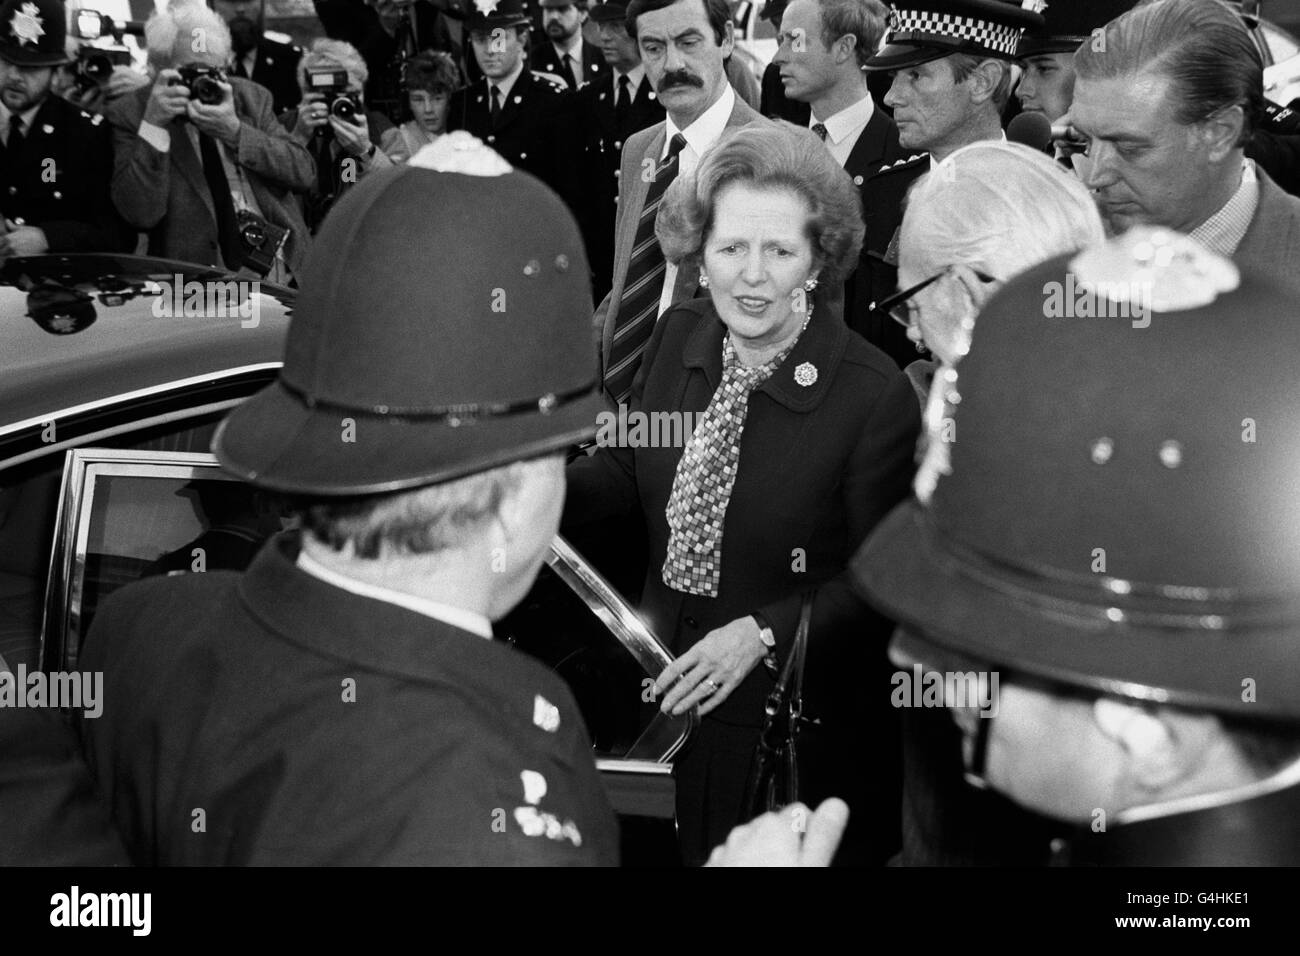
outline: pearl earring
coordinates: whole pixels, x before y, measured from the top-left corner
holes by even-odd
[[[709,280],[707,274],[701,273],[699,277],[698,283],[701,288],[707,289],[709,286]]]
[[[818,280],[816,276],[813,276],[806,280],[803,286],[806,292],[812,292],[818,287]]]

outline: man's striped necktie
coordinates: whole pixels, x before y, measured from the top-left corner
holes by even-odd
[[[620,404],[626,400],[657,317],[666,266],[663,254],[655,235],[655,218],[664,193],[678,173],[680,151],[687,145],[684,136],[679,133],[673,136],[667,156],[656,169],[639,218],[625,284],[618,308],[616,324],[604,381],[607,392]]]

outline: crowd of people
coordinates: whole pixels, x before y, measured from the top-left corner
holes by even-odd
[[[761,85],[739,67],[727,0],[476,2],[469,8],[377,4],[384,43],[369,43],[338,0],[317,3],[328,31],[297,61],[294,90],[249,1],[174,2],[144,26],[152,75],[105,92],[102,116],[51,92],[64,49],[60,0],[8,0],[2,11],[5,256],[132,247],[298,287],[282,381],[235,411],[213,445],[225,469],[291,500],[301,528],[265,546],[246,575],[189,575],[125,588],[101,608],[82,665],[107,674],[105,717],[83,725],[83,743],[131,859],[137,862],[616,862],[618,843],[571,696],[554,675],[481,637],[527,593],[554,533],[617,542],[600,560],[676,658],[653,688],[664,712],[698,711],[701,725],[674,765],[680,855],[685,863],[837,863],[1296,862],[1300,766],[1295,390],[1285,364],[1297,342],[1300,134],[1263,96],[1263,63],[1241,10],[1220,0],[1015,3],[1002,0],[777,0],[778,51]],[[796,828],[750,817],[748,786],[771,694],[809,607],[800,794]],[[696,426],[678,447],[594,445],[596,414],[613,408],[691,417]],[[927,706],[898,690],[912,674],[977,675],[993,692],[982,708],[947,685]],[[34,140],[73,126],[78,175],[40,180]],[[338,680],[355,673],[385,707],[337,712]],[[1041,115],[1050,132],[1037,143],[1007,133],[1013,113]],[[220,824],[201,842],[188,838],[189,809],[201,803]],[[361,450],[337,442],[340,414],[361,420]],[[450,739],[415,754],[408,741],[434,725]],[[491,306],[497,295],[521,304],[504,326]],[[1220,838],[1225,806],[1236,812],[1236,842]]]

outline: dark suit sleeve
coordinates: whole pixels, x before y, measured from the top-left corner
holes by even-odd
[[[75,147],[84,154],[80,172],[91,179],[89,190],[89,208],[81,211],[83,215],[80,219],[47,221],[40,224],[46,235],[50,251],[117,251],[129,249],[134,242],[131,231],[118,215],[111,197],[111,185],[113,173],[113,134],[110,124],[102,123],[97,126],[86,126],[87,139]]]
[[[909,379],[899,371],[889,377],[864,425],[863,432],[849,460],[843,487],[844,504],[854,549],[863,542],[882,518],[909,494],[914,468],[914,453],[920,428],[919,407]],[[851,573],[846,568],[817,590],[810,640],[822,633],[850,639],[861,634],[863,625],[872,621],[874,613],[854,592]],[[792,641],[800,610],[801,595],[795,594],[760,608],[772,627],[780,648]]]
[[[156,226],[165,217],[170,190],[168,154],[158,151],[137,134],[143,114],[143,98],[132,95],[110,104],[106,116],[113,128],[113,170],[110,193],[113,204],[124,220],[136,229],[147,230]]]
[[[296,192],[307,192],[315,183],[315,168],[311,155],[306,148],[293,139],[275,117],[269,92],[251,83],[245,89],[247,94],[237,106],[242,106],[237,154],[239,165],[259,175],[269,182]]]
[[[581,457],[569,465],[566,471],[568,486],[562,521],[562,530],[630,514],[639,507],[634,450],[617,443],[617,410],[611,410],[600,414],[597,441],[598,447],[594,455]],[[640,410],[647,379],[660,352],[666,330],[670,325],[667,313],[656,324],[642,357],[642,361],[634,378],[627,406],[630,412]]]

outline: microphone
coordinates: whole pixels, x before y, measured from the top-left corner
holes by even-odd
[[[1006,128],[1007,140],[1028,146],[1036,151],[1047,152],[1054,137],[1055,131],[1050,122],[1041,112],[1025,112],[1014,117]]]

